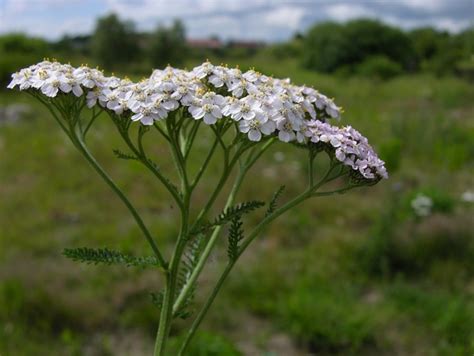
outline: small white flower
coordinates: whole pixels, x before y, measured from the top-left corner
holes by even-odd
[[[462,193],[461,198],[462,201],[469,203],[474,203],[474,192],[469,190]]]
[[[212,75],[209,76],[209,82],[215,86],[213,87],[219,88],[224,86],[224,84],[228,83],[230,79],[229,74],[228,76],[226,68],[220,67],[216,67],[213,71]]]
[[[18,85],[20,90],[24,90],[28,89],[31,85],[31,78],[32,74],[30,69],[26,68],[26,69],[19,70],[21,71],[13,74],[12,75],[12,80],[7,87],[9,89],[13,89],[14,87]]]
[[[211,73],[214,68],[214,66],[209,62],[205,62],[199,66],[195,67],[193,70],[194,75],[198,78],[201,79],[205,78],[205,77]]]
[[[202,119],[206,124],[211,125],[216,123],[218,119],[222,118],[222,114],[219,106],[213,104],[205,103],[201,107],[193,106],[192,109],[190,107],[190,112],[196,120]]]
[[[275,131],[275,123],[267,118],[262,112],[258,112],[255,117],[249,120],[241,120],[239,123],[239,130],[244,133],[247,133],[249,140],[254,141],[260,141],[262,134],[268,135]]]
[[[429,215],[430,215],[433,206],[433,202],[431,198],[427,196],[422,194],[418,194],[411,202],[411,205],[414,210],[415,214],[421,217],[425,217]]]
[[[340,114],[340,108],[337,107],[332,100],[328,100],[325,110],[331,118],[339,118]]]
[[[61,85],[61,84],[60,80],[56,77],[49,77],[44,83],[41,87],[41,92],[45,95],[49,97],[55,97],[57,94]]]
[[[107,105],[108,108],[114,111],[117,115],[121,115],[126,109],[127,111],[127,101],[123,99],[119,98],[116,102],[115,100],[115,104],[109,107],[109,102]]]
[[[278,136],[281,141],[285,142],[289,142],[295,140],[296,136],[295,131],[293,125],[290,120],[286,119],[282,119],[277,122],[277,127],[279,131],[279,132]]]
[[[256,111],[260,109],[260,106],[258,102],[249,102],[242,99],[242,100],[235,101],[229,109],[232,118],[236,121],[240,121],[241,119],[248,120],[253,119],[256,115]]]
[[[88,108],[91,108],[96,105],[98,99],[101,94],[101,92],[99,88],[97,87],[95,87],[87,93],[86,98],[86,104]]]

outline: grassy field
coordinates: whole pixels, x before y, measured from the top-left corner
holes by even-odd
[[[311,200],[274,223],[241,260],[198,334],[189,355],[472,355],[474,351],[474,204],[460,200],[463,192],[474,189],[474,88],[471,83],[448,77],[405,76],[384,82],[361,78],[335,78],[302,70],[291,59],[279,62],[257,58],[238,61],[242,68],[253,67],[268,74],[292,78],[295,83],[312,85],[332,97],[346,110],[341,123],[352,125],[366,135],[388,165],[390,179],[373,187],[334,197]],[[0,124],[0,355],[150,355],[158,314],[148,295],[159,290],[161,282],[151,271],[76,265],[60,255],[63,247],[107,246],[139,254],[149,252],[130,216],[110,190],[99,180],[42,107],[24,94],[1,91],[0,107],[20,103],[30,106],[30,110],[20,122]],[[112,149],[121,147],[120,139],[104,115],[90,138],[95,154],[141,210],[148,225],[161,239],[161,246],[170,246],[176,232],[177,213],[167,193],[136,163],[115,160]],[[300,151],[278,144],[254,170],[255,178],[248,181],[238,200],[267,198],[283,183],[294,193],[305,175]],[[225,240],[201,279],[198,301],[202,301],[225,260]],[[409,203],[420,192],[433,199],[433,212],[429,217],[416,217]],[[162,142],[148,142],[165,171],[173,165]],[[203,200],[214,182],[211,174],[195,199]],[[177,340],[186,321],[180,321],[172,332]],[[204,152],[208,145],[204,130],[198,148]],[[217,172],[220,163],[216,159],[211,171]]]

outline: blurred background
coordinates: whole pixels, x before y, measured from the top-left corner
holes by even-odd
[[[48,57],[76,65],[85,63],[137,80],[168,64],[190,68],[208,59],[217,64],[237,65],[318,88],[346,110],[341,123],[352,125],[366,135],[386,164],[391,178],[372,187],[329,198],[313,199],[280,219],[247,252],[222,291],[196,339],[189,355],[472,355],[474,351],[474,27],[474,6],[472,0],[322,1],[254,1],[50,0],[0,0],[0,355],[150,355],[159,312],[150,301],[150,292],[158,292],[161,282],[153,272],[113,267],[79,266],[62,257],[62,248],[86,246],[115,248],[135,254],[150,254],[129,214],[74,149],[43,107],[26,95],[5,90],[12,72]],[[120,140],[105,115],[92,133],[91,145],[98,158],[140,209],[162,246],[171,246],[177,231],[177,215],[164,191],[138,164],[115,160],[112,149],[120,146]],[[268,199],[281,184],[286,184],[288,196],[297,192],[305,178],[304,156],[288,145],[277,145],[253,171],[261,178],[246,185],[238,200]],[[200,281],[199,306],[226,260],[224,239]],[[161,141],[152,147],[164,169],[173,167]],[[212,173],[198,194],[197,202],[205,200],[213,181]],[[183,320],[172,331],[175,342],[190,320]],[[197,149],[205,152],[209,145],[204,130]],[[217,174],[220,164],[216,160],[211,171]]]

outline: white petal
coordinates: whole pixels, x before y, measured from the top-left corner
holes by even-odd
[[[194,109],[192,114],[195,119],[200,119],[204,117],[206,113],[205,112],[202,108],[199,108],[195,110]]]
[[[267,135],[271,134],[275,129],[275,125],[274,122],[270,121],[268,121],[263,124],[262,124],[260,128],[261,132]]]
[[[82,88],[78,85],[74,85],[76,86],[73,86],[72,91],[76,97],[80,97],[83,93],[83,92]]]
[[[216,123],[217,119],[218,118],[214,117],[211,113],[206,113],[204,116],[204,120],[203,120],[206,124],[211,125],[215,123]]]
[[[255,116],[255,112],[251,111],[250,111],[246,113],[243,113],[242,115],[245,120],[250,120],[254,118]]]
[[[250,126],[249,126],[247,121],[240,121],[239,126],[239,130],[244,133],[245,133],[249,132],[250,128]]]
[[[142,120],[140,119],[144,116],[140,113],[133,115],[131,118],[132,121],[137,121]]]
[[[279,139],[284,142],[289,142],[291,140],[291,136],[289,132],[285,131],[280,131],[279,134]]]
[[[255,141],[255,142],[260,140],[261,138],[261,132],[259,130],[253,129],[248,132],[248,137],[251,141]]]
[[[60,83],[60,87],[61,91],[65,92],[63,93],[68,93],[72,90],[72,86],[70,84],[66,83]]]
[[[144,125],[153,125],[154,121],[153,117],[151,116],[143,116],[141,120],[141,123]]]
[[[222,114],[219,108],[220,107],[215,106],[212,111],[212,115],[216,117],[217,118],[221,118],[222,116]]]

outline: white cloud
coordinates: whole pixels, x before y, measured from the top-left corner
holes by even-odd
[[[331,5],[326,8],[325,11],[329,18],[334,20],[343,22],[351,19],[363,17],[373,17],[377,15],[372,11],[366,7],[361,5],[355,4],[334,4],[336,5]]]
[[[455,32],[469,26],[469,9],[474,10],[474,0],[300,0],[174,0],[0,0],[0,33],[16,30],[57,39],[65,32],[74,33],[83,33],[92,29],[96,18],[114,11],[122,18],[134,21],[140,30],[149,30],[159,24],[167,24],[177,17],[183,20],[191,37],[202,37],[215,33],[223,38],[262,39],[271,41],[289,38],[295,31],[302,31],[313,22],[327,20],[344,21],[361,17],[377,18],[395,25],[410,28],[429,25]]]
[[[399,0],[401,1],[399,2],[408,7],[427,11],[432,12],[440,10],[449,5],[451,1],[447,0]]]
[[[298,30],[300,28],[302,19],[305,15],[305,10],[300,7],[281,6],[283,7],[274,8],[263,17],[263,22],[270,26],[275,26],[284,27],[294,31]]]

